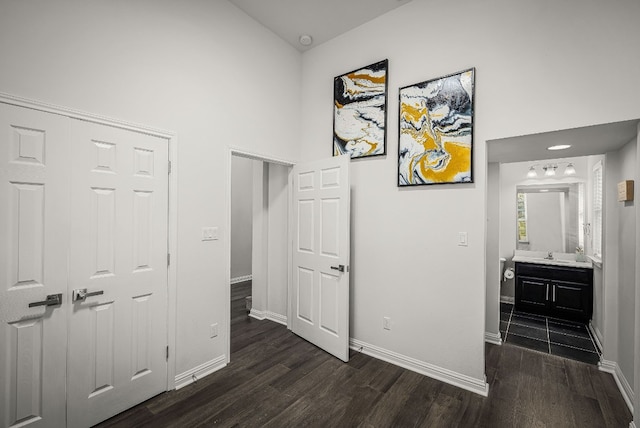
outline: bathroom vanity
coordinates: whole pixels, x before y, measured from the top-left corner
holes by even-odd
[[[590,262],[579,262],[562,258],[529,257],[517,254],[513,259],[515,263],[515,310],[534,313],[553,317],[578,321],[587,323],[591,319],[593,304],[593,270]]]

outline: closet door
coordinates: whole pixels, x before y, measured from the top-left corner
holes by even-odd
[[[168,200],[168,143],[166,139],[72,119],[71,163],[72,167],[70,215],[71,223],[69,292],[73,301],[69,321],[68,416],[70,427],[87,427],[99,422],[164,391],[167,384],[167,244]]]
[[[67,289],[68,219],[68,118],[0,103],[0,427],[65,427],[67,333],[66,327]]]

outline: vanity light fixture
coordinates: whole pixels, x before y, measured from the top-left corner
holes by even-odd
[[[563,150],[567,149],[571,147],[571,145],[563,144],[559,144],[561,145],[556,145],[548,147],[547,150],[551,150],[554,151],[559,150]]]
[[[551,177],[556,176],[556,170],[558,169],[558,165],[567,164],[563,172],[563,176],[571,176],[577,173],[573,163],[569,162],[558,162],[547,164],[542,166],[543,174],[546,177]],[[538,172],[536,168],[541,164],[534,164],[529,167],[527,174],[526,173],[527,178],[534,179],[538,177]]]

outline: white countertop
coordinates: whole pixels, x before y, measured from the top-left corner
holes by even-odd
[[[560,266],[587,268],[592,268],[592,262],[588,259],[584,262],[579,262],[575,260],[576,255],[573,253],[561,253],[553,252],[553,259],[547,259],[548,252],[532,251],[516,250],[512,259],[513,262],[521,262],[538,264]]]

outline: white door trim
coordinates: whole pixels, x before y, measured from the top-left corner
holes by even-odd
[[[167,341],[169,348],[169,355],[167,363],[167,383],[166,390],[175,389],[175,370],[176,327],[177,263],[177,140],[177,135],[172,132],[95,114],[57,105],[0,92],[0,102],[8,104],[82,120],[146,134],[166,139],[168,140],[169,159],[171,166],[169,177],[168,249],[172,261],[168,267]]]
[[[230,302],[231,298],[231,232],[231,194],[232,160],[233,156],[237,156],[259,161],[267,162],[292,167],[296,164],[293,161],[281,158],[277,158],[267,154],[250,151],[245,149],[233,146],[228,146],[225,198],[225,202],[227,209],[226,223],[225,227],[228,232],[224,234],[225,267],[225,279],[226,283],[225,292],[225,301]],[[230,324],[230,305],[225,305],[225,311],[224,318],[226,325],[226,341],[225,345],[226,363],[230,363],[230,349],[231,345]],[[288,249],[288,288],[290,284],[291,258],[291,249],[289,244]],[[291,204],[290,189],[289,190],[289,204]],[[289,188],[291,183],[289,178]],[[287,305],[287,310],[289,309],[289,305]],[[287,319],[291,318],[287,315]],[[289,329],[289,321],[287,325]]]

